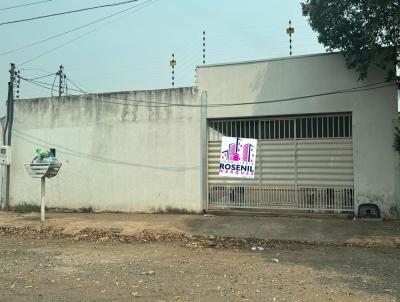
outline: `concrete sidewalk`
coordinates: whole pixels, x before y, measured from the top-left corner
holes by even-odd
[[[90,228],[106,230],[117,230],[123,235],[134,236],[144,231],[164,232],[191,234],[197,236],[211,236],[245,238],[302,242],[363,245],[390,246],[400,247],[400,222],[396,221],[391,222],[339,219],[280,217],[227,216],[180,215],[162,214],[115,214],[107,213],[91,214],[69,213],[48,213],[46,223],[39,222],[39,213],[21,214],[10,212],[0,212],[0,228],[10,227],[17,228],[33,227],[38,228],[52,228],[63,229],[62,234],[69,235],[75,235],[84,230]]]

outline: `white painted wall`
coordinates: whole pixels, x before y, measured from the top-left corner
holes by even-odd
[[[394,126],[397,125],[397,90],[393,85],[384,88],[314,97],[306,99],[250,105],[208,108],[207,117],[214,118],[290,115],[320,113],[353,112],[353,142],[355,191],[356,205],[366,202],[377,203],[386,217],[395,216],[395,212],[400,213],[399,198],[396,187],[399,173],[399,159],[392,147]],[[268,101],[339,91],[381,82],[385,80],[385,72],[372,66],[367,80],[358,81],[358,75],[353,71],[346,68],[343,57],[339,54],[321,54],[320,55],[293,57],[289,58],[231,64],[198,66],[198,89],[206,91],[208,105]]]
[[[193,211],[201,211],[200,188],[200,112],[199,108],[181,107],[146,107],[140,106],[152,102],[188,104],[200,104],[200,96],[194,88],[183,88],[179,89],[103,94],[91,96],[87,98],[71,97],[20,100],[15,103],[15,121],[13,135],[13,157],[11,191],[11,205],[23,202],[40,202],[40,180],[30,178],[25,171],[23,164],[32,161],[36,147],[57,148],[57,156],[63,165],[58,176],[47,181],[47,205],[51,207],[72,208],[92,207],[97,211],[125,211],[130,212],[151,211],[168,207]],[[122,100],[125,98],[144,101],[137,103]],[[130,106],[111,104],[107,102],[126,103]],[[111,95],[121,99],[111,99]]]

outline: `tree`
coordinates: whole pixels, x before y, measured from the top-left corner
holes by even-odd
[[[385,70],[394,63],[395,68],[388,70],[388,80],[392,80],[396,79],[399,86],[400,78],[396,76],[396,69],[400,69],[400,0],[306,0],[302,5],[303,16],[307,17],[312,29],[318,33],[318,40],[326,47],[328,51],[338,50],[342,51],[348,68],[356,70],[359,74],[359,79],[363,79],[367,77],[369,68],[371,64],[375,64]]]

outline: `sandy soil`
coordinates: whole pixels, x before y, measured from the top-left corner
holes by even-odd
[[[387,248],[365,248],[322,246],[312,246],[293,244],[282,246],[264,246],[254,252],[250,249],[213,249],[173,242],[139,243],[99,242],[75,241],[71,239],[39,239],[27,236],[12,236],[2,235],[0,239],[0,301],[208,301],[400,301],[400,250]],[[146,272],[151,275],[140,275]]]

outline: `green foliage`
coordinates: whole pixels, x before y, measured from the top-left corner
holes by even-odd
[[[182,208],[175,208],[171,206],[166,206],[164,210],[162,207],[160,207],[156,209],[153,208],[152,211],[153,213],[166,214],[198,214],[194,211],[190,211],[186,209]]]
[[[395,127],[394,140],[393,148],[400,154],[400,131],[399,127]]]
[[[13,211],[21,213],[39,212],[40,212],[40,206],[32,203],[28,203],[24,202],[24,203],[19,204],[13,207],[12,208]]]
[[[78,211],[80,213],[93,213],[95,212],[93,208],[91,207],[87,207],[89,208],[79,208]]]
[[[323,44],[329,51],[338,50],[342,51],[346,59],[347,67],[356,70],[359,74],[360,79],[367,77],[369,66],[375,64],[383,69],[387,69],[387,66],[396,66],[400,69],[400,0],[307,0],[302,4],[302,11],[304,16],[308,17],[309,22],[313,30],[318,33],[319,42]],[[388,71],[388,80],[396,79],[399,85],[399,77],[396,78],[396,69],[391,67]]]

